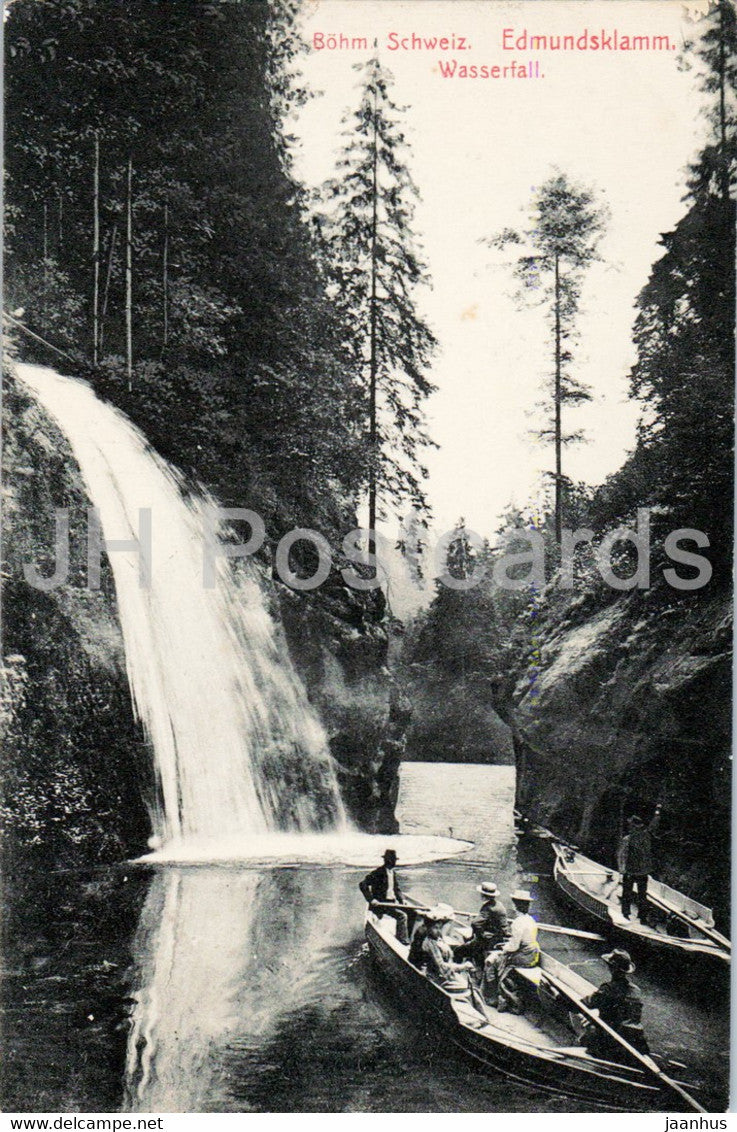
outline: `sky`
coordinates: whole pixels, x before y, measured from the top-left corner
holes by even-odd
[[[619,467],[634,442],[638,407],[627,398],[634,302],[659,254],[658,236],[672,228],[684,211],[685,168],[706,133],[693,73],[678,69],[679,51],[535,52],[502,49],[503,34],[574,34],[667,35],[679,49],[690,30],[685,6],[673,0],[343,0],[305,0],[302,19],[302,38],[312,46],[315,32],[368,40],[369,48],[312,49],[299,64],[309,88],[321,92],[300,111],[294,127],[300,143],[295,170],[306,183],[316,186],[333,174],[343,114],[359,102],[355,64],[368,56],[377,38],[380,58],[395,76],[394,100],[407,107],[404,122],[411,147],[408,163],[421,193],[414,222],[434,286],[420,296],[420,306],[441,344],[430,375],[438,390],[426,404],[430,433],[440,447],[427,453],[429,495],[436,533],[450,529],[461,515],[480,535],[492,535],[506,506],[539,501],[542,472],[552,466],[553,448],[531,437],[543,379],[551,368],[552,345],[542,309],[520,309],[507,258],[478,242],[503,228],[524,226],[531,193],[557,168],[575,181],[600,190],[611,215],[601,250],[603,262],[591,268],[584,290],[573,374],[592,386],[593,402],[566,412],[565,426],[585,429],[589,442],[566,451],[563,472],[594,486]],[[543,79],[443,78],[438,60],[455,59],[467,65],[539,62]],[[392,34],[465,38],[467,50],[389,50]]]

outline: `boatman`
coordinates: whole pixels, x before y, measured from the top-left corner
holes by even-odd
[[[473,932],[473,938],[455,948],[455,958],[460,959],[469,959],[483,968],[487,955],[496,947],[506,941],[509,936],[509,922],[506,908],[499,898],[497,885],[491,881],[485,881],[476,887],[482,898],[482,904],[478,915],[471,920],[470,926]]]
[[[381,917],[387,914],[397,922],[396,935],[399,942],[406,945],[410,943],[408,916],[402,909],[381,907],[385,904],[405,904],[398,877],[394,874],[398,856],[394,850],[388,848],[383,855],[384,864],[371,872],[360,882],[359,887],[371,910]]]
[[[660,821],[661,807],[659,802],[656,807],[654,816],[649,826],[645,827],[643,820],[639,815],[632,815],[628,820],[628,834],[621,839],[618,852],[618,867],[622,877],[622,890],[621,905],[623,917],[629,918],[634,891],[637,887],[637,902],[639,919],[642,925],[647,924],[648,917],[647,891],[649,874],[654,870],[652,836],[657,830]]]
[[[598,1011],[601,1019],[640,1052],[646,1055],[650,1050],[641,1024],[642,1008],[639,989],[628,977],[636,970],[627,951],[616,949],[602,957],[609,967],[611,979],[601,984],[598,990],[583,1000],[584,1004]],[[583,1041],[587,1050],[592,1056],[605,1059],[611,1058],[616,1051],[614,1041],[589,1021],[584,1030]]]
[[[512,922],[509,939],[487,955],[484,968],[483,985],[484,998],[490,1003],[496,995],[496,1009],[500,1011],[509,1010],[514,1013],[521,1013],[521,1002],[512,985],[513,972],[514,968],[526,968],[538,966],[540,958],[540,950],[537,940],[537,925],[529,912],[532,897],[528,890],[517,889],[511,896],[517,914]]]

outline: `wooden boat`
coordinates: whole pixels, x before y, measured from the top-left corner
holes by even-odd
[[[525,815],[514,809],[515,835],[519,838],[528,838],[545,841],[549,841],[554,839],[554,835],[551,831],[535,822]]]
[[[569,901],[608,929],[610,935],[634,948],[656,951],[662,956],[679,956],[713,960],[722,967],[730,962],[731,942],[715,929],[713,913],[710,909],[651,877],[648,883],[649,924],[640,923],[634,901],[630,918],[626,920],[621,911],[622,878],[619,873],[591,860],[573,848],[554,841],[555,860],[553,876],[559,888]]]
[[[621,1063],[594,1058],[581,1046],[573,1012],[581,998],[595,991],[592,984],[550,956],[543,953],[540,968],[516,972],[526,1002],[523,1016],[499,1011],[483,1002],[478,994],[459,996],[443,989],[408,962],[408,947],[396,941],[394,920],[366,912],[365,931],[372,959],[392,990],[413,1016],[419,1014],[450,1043],[482,1066],[528,1086],[570,1096],[591,1106],[614,1111],[674,1111],[674,1090],[679,1087],[674,1081],[662,1080],[623,1050]]]

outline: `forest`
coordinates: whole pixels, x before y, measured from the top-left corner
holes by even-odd
[[[478,234],[509,256],[510,277],[545,300],[549,318],[550,376],[539,435],[552,453],[546,508],[514,507],[482,548],[470,545],[462,518],[448,549],[446,570],[458,579],[520,546],[520,529],[536,528],[545,538],[548,566],[543,590],[530,589],[520,566],[518,589],[499,591],[486,581],[461,593],[439,585],[430,606],[405,627],[396,624],[380,590],[349,593],[340,577],[341,540],[367,502],[371,529],[385,516],[417,509],[412,538],[420,546],[428,518],[423,453],[432,442],[424,422],[436,339],[421,315],[420,295],[430,281],[415,228],[416,187],[400,108],[389,74],[376,58],[362,65],[358,103],[347,110],[336,173],[314,194],[294,174],[291,116],[311,96],[300,77],[299,5],[296,1],[175,3],[159,0],[13,0],[6,23],[6,331],[10,352],[78,373],[127,414],[190,484],[204,484],[225,505],[249,505],[265,518],[264,565],[287,529],[316,528],[333,545],[335,569],[319,596],[282,596],[294,625],[301,625],[300,601],[368,640],[372,673],[383,671],[393,637],[389,742],[395,761],[410,708],[409,757],[509,760],[498,748],[500,720],[513,731],[517,758],[522,743],[513,714],[551,636],[624,602],[632,624],[641,616],[675,624],[729,591],[732,554],[732,515],[735,108],[737,36],[733,3],[721,0],[697,24],[682,57],[706,106],[709,136],[690,166],[682,217],[660,240],[661,251],[637,300],[630,393],[642,408],[637,442],[620,469],[599,486],[574,483],[566,473],[566,451],[579,438],[570,421],[589,392],[576,376],[579,295],[607,220],[594,187],[576,185],[558,171],[528,203],[529,227]],[[613,553],[622,588],[606,587],[593,568],[590,546],[576,550],[573,594],[560,587],[558,564],[563,527],[590,529],[596,545],[615,527],[631,526],[640,507],[650,508],[655,583],[646,591],[630,588],[631,547],[620,542]],[[675,592],[662,583],[663,538],[677,527],[707,532],[713,577],[703,593]],[[334,752],[383,746],[376,724],[362,731],[349,711],[334,737]],[[307,673],[318,664],[303,638],[294,647]],[[295,548],[295,569],[311,573],[310,547]],[[370,770],[391,780],[396,770],[379,759]]]

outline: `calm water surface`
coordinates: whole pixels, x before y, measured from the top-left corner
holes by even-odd
[[[38,876],[31,894],[11,902],[7,920],[14,934],[6,953],[4,1111],[477,1111],[579,1111],[574,1101],[546,1096],[494,1076],[481,1074],[414,1019],[403,1018],[369,968],[362,930],[364,903],[356,887],[366,869],[302,867],[283,868],[121,868],[85,875]],[[422,901],[443,898],[459,908],[476,907],[478,880],[492,876],[506,892],[521,882],[534,890],[538,918],[554,922],[567,918],[553,896],[545,846],[518,847],[512,821],[514,768],[410,763],[403,766],[398,813],[402,834],[443,834],[475,842],[473,850],[449,862],[402,869],[405,888]],[[654,1046],[689,1064],[693,1073],[713,1083],[726,1079],[727,1019],[715,994],[705,1004],[639,970],[636,978],[646,999],[646,1023]],[[606,972],[593,945],[548,936],[545,944],[596,981]]]

